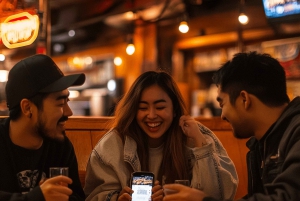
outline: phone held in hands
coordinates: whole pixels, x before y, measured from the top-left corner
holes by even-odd
[[[131,176],[131,188],[134,192],[132,195],[132,201],[151,201],[152,189],[152,188],[154,184],[154,174],[151,172],[133,172]]]

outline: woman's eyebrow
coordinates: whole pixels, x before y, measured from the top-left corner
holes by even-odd
[[[161,103],[161,102],[165,102],[167,101],[163,99],[159,99],[159,100],[154,101],[154,104]],[[141,103],[148,104],[148,102],[146,101],[141,100],[141,101],[138,102]]]
[[[156,103],[154,104],[162,102],[166,102],[166,100],[162,99],[158,99],[160,100],[157,100],[153,103]]]

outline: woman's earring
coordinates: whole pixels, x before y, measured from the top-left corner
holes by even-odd
[[[29,119],[30,118],[32,117],[32,112],[30,111]]]

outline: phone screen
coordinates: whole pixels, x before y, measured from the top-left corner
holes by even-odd
[[[134,192],[132,195],[132,201],[151,201],[152,189],[153,185],[154,177],[153,173],[139,172],[135,172],[132,174],[131,187]]]

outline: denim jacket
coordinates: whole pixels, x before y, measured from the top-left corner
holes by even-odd
[[[84,190],[87,197],[86,201],[117,200],[118,194],[125,186],[129,186],[130,175],[134,171],[141,171],[141,167],[137,152],[137,144],[132,138],[126,137],[124,145],[116,130],[113,129],[104,135],[99,141],[93,150],[89,159],[87,167],[86,177]],[[191,187],[203,190],[207,194],[219,199],[233,199],[236,192],[238,181],[237,175],[235,167],[218,138],[207,128],[199,124],[199,128],[204,135],[208,144],[200,148],[188,148],[188,152],[187,157],[190,159],[192,167],[192,174]]]

